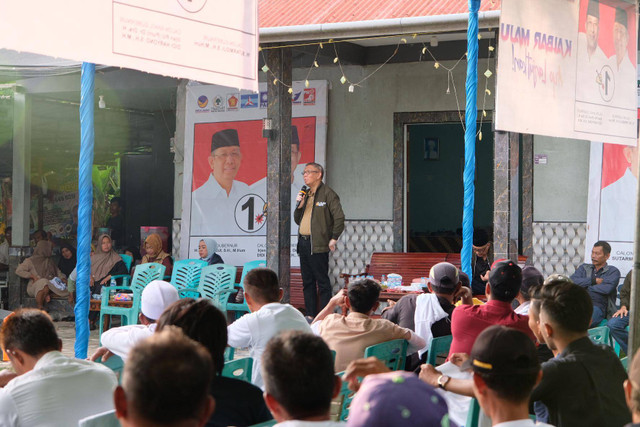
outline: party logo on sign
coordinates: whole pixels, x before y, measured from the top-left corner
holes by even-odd
[[[268,95],[266,91],[262,92],[260,92],[260,108],[262,109],[267,108],[268,104]]]
[[[297,91],[299,92],[294,92],[294,94],[292,96],[292,100],[293,104],[299,105],[302,104],[302,99],[301,94],[302,96],[302,91]]]
[[[225,111],[224,101],[222,97],[223,96],[218,95],[213,98],[212,102],[211,111],[214,112],[221,112]]]
[[[198,103],[199,108],[205,108],[208,104],[208,99],[205,95],[201,95],[197,100],[197,105]]]
[[[241,97],[241,108],[244,109],[253,108],[257,108],[259,103],[258,98],[258,94],[242,94]]]
[[[304,88],[304,93],[303,104],[306,105],[315,105],[315,101],[316,97],[315,88],[306,88],[305,90]]]
[[[239,98],[238,100],[237,94],[228,94],[227,97],[227,110],[238,110]]]

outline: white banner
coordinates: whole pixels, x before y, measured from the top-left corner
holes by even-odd
[[[588,227],[585,245],[585,254],[586,262],[590,262],[591,249],[596,241],[601,240],[607,241],[612,246],[612,252],[608,262],[619,269],[623,279],[631,269],[633,262],[634,238],[636,215],[636,199],[638,180],[638,167],[637,146],[625,146],[594,142],[591,144],[589,182],[588,211],[587,220]]]
[[[590,140],[604,140],[616,144],[635,145],[637,136],[636,121],[637,102],[636,95],[637,32],[636,3],[619,0],[582,0],[578,1],[560,0],[503,0],[500,23],[496,100],[496,130]]]
[[[0,47],[87,62],[136,69],[160,75],[165,75],[257,91],[258,38],[257,0],[228,1],[219,0],[66,0],[62,3],[48,0],[0,1],[0,26],[3,30]]]
[[[228,88],[219,86],[193,85],[187,87],[186,108],[182,228],[180,258],[197,258],[198,242],[205,237],[214,238],[218,244],[218,252],[226,264],[237,265],[256,259],[266,259],[266,205],[267,139],[262,137],[262,119],[266,117],[267,98],[266,83],[260,83],[260,93],[233,92]],[[310,81],[307,88],[303,82],[293,82],[292,107],[292,144],[291,209],[295,208],[295,197],[304,183],[302,173],[305,164],[312,161],[325,165],[327,121],[327,81]],[[295,248],[297,241],[297,226],[292,219],[291,233],[292,237],[292,266],[300,265]]]

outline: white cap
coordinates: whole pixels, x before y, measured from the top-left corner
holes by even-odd
[[[153,320],[157,320],[166,308],[173,303],[179,300],[178,290],[168,282],[160,280],[153,280],[144,289],[141,296],[141,311],[144,316]]]

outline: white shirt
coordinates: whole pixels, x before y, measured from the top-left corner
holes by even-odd
[[[285,421],[281,423],[275,424],[275,427],[341,427],[346,426],[346,422],[325,420],[327,421],[312,421],[292,420],[288,420],[290,421]]]
[[[492,427],[549,427],[553,427],[552,425],[544,423],[539,422],[535,422],[530,419],[522,419],[520,420],[512,421],[496,424]]]
[[[40,358],[32,370],[13,379],[0,392],[0,426],[47,427],[76,426],[79,420],[88,416],[114,409],[113,392],[117,384],[116,376],[109,368],[89,361],[67,357],[56,351],[52,351]]]
[[[301,188],[305,185],[303,176],[302,174],[306,165],[305,163],[297,165],[293,173],[294,180],[291,185],[291,235],[297,235],[298,231],[298,226],[293,219],[293,212],[295,209],[297,201],[296,200],[298,194]],[[267,179],[266,177],[253,184],[250,188],[250,192],[258,195],[266,201],[267,199]],[[266,227],[262,227],[255,235],[266,235]]]
[[[212,174],[211,174],[205,184],[194,191],[192,195],[191,228],[192,235],[238,235],[241,231],[236,223],[235,216],[235,211],[236,205],[240,198],[249,192],[249,186],[242,182],[234,180],[229,195],[218,183]]]
[[[601,73],[603,66],[608,64],[608,59],[598,45],[593,54],[589,56],[587,48],[587,41],[585,33],[578,33],[578,40],[576,86],[576,100],[601,104],[606,104],[600,93],[600,88],[597,79],[598,74]]]
[[[633,242],[635,226],[635,204],[634,200],[637,189],[637,181],[631,172],[630,168],[627,168],[624,175],[619,179],[601,190],[600,219],[599,239],[607,241],[618,242]]]
[[[132,347],[142,340],[148,338],[154,334],[156,327],[156,323],[148,325],[130,325],[112,328],[104,332],[101,336],[101,344],[110,351],[124,360],[126,360],[128,354]]]
[[[636,86],[637,86],[637,77],[636,70],[626,53],[620,64],[618,65],[615,53],[609,60],[614,74],[615,86],[612,102],[615,106],[630,109],[635,109],[638,107]]]
[[[524,315],[528,315],[529,311],[530,303],[530,301],[525,301],[517,307],[514,311],[517,314]]]
[[[239,348],[250,347],[250,355],[253,359],[252,378],[252,383],[257,386],[263,388],[264,386],[261,374],[261,356],[269,340],[278,333],[285,330],[298,330],[311,333],[311,328],[302,314],[290,304],[270,303],[263,306],[257,311],[243,316],[228,326],[228,346]]]
[[[9,264],[9,245],[7,240],[4,240],[0,245],[0,264],[4,264],[7,265]]]

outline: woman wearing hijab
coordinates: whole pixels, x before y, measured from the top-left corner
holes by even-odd
[[[219,264],[223,264],[224,262],[220,255],[216,254],[217,246],[217,242],[213,239],[208,238],[204,238],[200,240],[198,248],[198,252],[201,260],[206,261],[208,265]]]
[[[147,254],[142,259],[141,265],[142,264],[153,262],[161,264],[165,266],[165,276],[171,276],[173,264],[170,255],[163,251],[162,243],[162,239],[157,233],[153,233],[146,238],[144,248]]]
[[[16,269],[16,274],[22,278],[30,279],[27,288],[27,294],[32,297],[35,297],[38,309],[44,310],[44,304],[49,301],[51,292],[60,297],[68,297],[69,293],[65,286],[62,290],[50,282],[52,279],[63,276],[52,258],[53,243],[47,240],[42,240],[37,243],[32,256],[24,260]],[[65,285],[60,282],[62,287]]]
[[[111,236],[104,234],[99,237],[96,251],[91,258],[91,294],[100,294],[102,286],[106,285],[108,286],[112,276],[115,275],[129,274],[126,265],[120,256],[113,250]]]
[[[58,263],[58,269],[68,278],[73,270],[75,269],[77,260],[76,257],[76,252],[75,248],[66,242],[61,244],[61,256]]]

